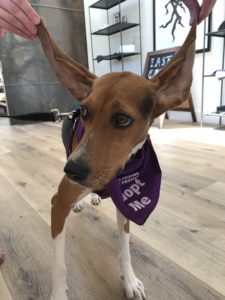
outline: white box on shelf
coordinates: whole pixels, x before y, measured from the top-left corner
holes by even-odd
[[[128,45],[124,45],[120,46],[119,51],[121,53],[131,53],[135,52],[135,45],[133,44],[126,44]]]

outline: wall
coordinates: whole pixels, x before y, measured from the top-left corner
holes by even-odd
[[[152,14],[153,8],[153,0],[141,0],[141,18],[142,40],[142,51],[143,57],[142,69],[143,71],[146,53],[153,50],[153,18]],[[201,109],[202,71],[202,61],[203,55],[200,53],[196,55],[193,73],[193,78],[192,93],[196,114],[199,121],[200,121]],[[216,106],[219,105],[220,89],[220,82],[214,78],[205,78],[205,85],[204,110],[206,112],[211,112],[216,110]],[[206,53],[206,68],[205,73],[211,73],[215,70],[221,68],[222,56],[223,39],[215,37],[211,39],[211,51]],[[212,19],[212,31],[216,31],[221,23],[225,20],[225,0],[218,0],[213,10]],[[92,71],[93,69],[92,65],[93,63],[92,58],[90,29],[89,18],[89,11],[88,7],[97,0],[84,0],[84,4],[86,25],[86,30],[88,53],[89,66]],[[101,10],[95,9],[94,16],[92,16],[92,28],[98,28],[100,23],[101,24],[107,23],[103,16]],[[190,113],[180,112],[169,112],[170,118],[185,120],[191,120],[191,116]],[[107,51],[108,47],[107,40],[103,38],[95,43],[95,54],[104,50]],[[96,74],[99,75],[109,72],[109,63],[100,63],[96,70]],[[129,66],[125,66],[129,69],[140,75],[141,72],[137,69],[131,59],[129,61]],[[218,117],[210,117],[204,116],[204,122],[218,123]],[[131,14],[131,18],[138,14],[134,10]],[[128,0],[131,7],[135,0]]]

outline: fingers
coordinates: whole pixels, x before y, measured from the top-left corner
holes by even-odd
[[[28,33],[27,32],[20,29],[3,20],[4,19],[0,19],[0,23],[1,33],[2,31],[3,35],[5,30],[12,32],[25,38],[31,40],[35,39],[35,36]]]
[[[33,24],[38,25],[40,22],[40,17],[36,12],[26,0],[12,0],[17,7],[19,7],[30,20]]]
[[[203,0],[201,7],[200,8],[199,4],[197,0],[183,0],[184,3],[188,8],[190,12],[190,25],[192,25],[196,20],[198,24],[202,22],[210,13],[212,9],[216,2],[216,0]]]
[[[5,1],[6,0],[0,0],[1,14],[1,18],[9,23],[13,26],[18,28],[18,22],[20,25],[19,29],[23,29],[26,32],[30,34],[36,34],[36,27],[35,25],[25,13],[23,10],[25,4],[29,7],[28,3],[24,0],[12,0],[14,1],[9,0]]]
[[[1,8],[0,9],[0,27],[12,32],[23,36],[23,38],[25,34],[26,38],[32,39],[33,37],[34,39],[34,33],[33,35],[26,31],[26,30],[23,24],[16,18],[12,15],[8,13],[8,12]]]
[[[189,22],[191,26],[194,22],[196,22],[197,21],[200,9],[199,2],[198,4],[197,0],[183,0],[184,3],[188,8],[190,12],[190,22]]]
[[[37,26],[36,25],[40,22],[40,18],[27,1],[28,0],[0,0],[0,27],[27,38],[31,39],[35,38],[37,30]]]
[[[5,31],[3,28],[0,28],[0,37],[2,37],[4,35]]]
[[[210,13],[212,9],[216,2],[216,0],[204,0],[201,6],[201,8],[198,18],[198,24],[204,20]]]

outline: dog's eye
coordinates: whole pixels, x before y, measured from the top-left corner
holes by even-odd
[[[82,119],[85,120],[87,120],[89,116],[89,113],[87,108],[83,106],[80,108],[80,110]]]
[[[113,125],[117,128],[123,128],[127,127],[131,125],[133,121],[133,119],[128,116],[127,116],[123,114],[117,114],[113,116]]]

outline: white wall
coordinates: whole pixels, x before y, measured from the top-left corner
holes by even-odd
[[[143,59],[142,66],[143,71],[146,55],[146,53],[153,50],[153,33],[152,0],[141,0],[141,23],[142,45],[142,55]],[[193,73],[193,77],[192,94],[196,113],[198,120],[200,120],[201,104],[202,76],[202,62],[203,54],[196,54],[196,56]],[[222,67],[222,52],[224,39],[222,38],[213,37],[211,40],[211,51],[206,53],[206,58],[205,73],[212,73],[213,71]],[[214,112],[219,104],[220,92],[220,82],[214,78],[206,78],[205,83],[204,112]],[[225,20],[225,0],[218,0],[213,10],[212,19],[212,31],[216,31],[221,23]],[[89,6],[97,0],[84,0],[86,27],[88,54],[89,68],[93,71],[93,66],[91,46],[91,39],[89,19]],[[98,9],[92,9],[91,20],[92,31],[99,29],[100,24],[107,23],[106,16],[106,12]],[[94,36],[94,55],[102,53],[103,54],[108,54],[108,41],[106,36],[98,37]],[[134,57],[126,60],[125,68],[140,75],[141,73],[139,63],[137,63],[137,59]],[[107,61],[95,65],[96,67],[96,74],[101,75],[109,72],[109,62]],[[172,112],[169,117],[184,120],[191,120],[191,116],[190,113],[177,112]],[[138,45],[137,29],[129,35],[129,30],[124,36],[127,43],[132,42],[129,37],[134,36],[133,41]],[[133,10],[127,12],[125,7],[126,12],[130,21],[138,22],[138,12]],[[204,122],[218,123],[218,117],[204,117]],[[121,71],[121,63],[113,62],[113,71]],[[136,6],[137,0],[127,0],[131,8]],[[114,39],[116,45],[112,43],[112,48],[118,51],[118,47],[119,40]],[[117,12],[116,7],[114,12]]]

